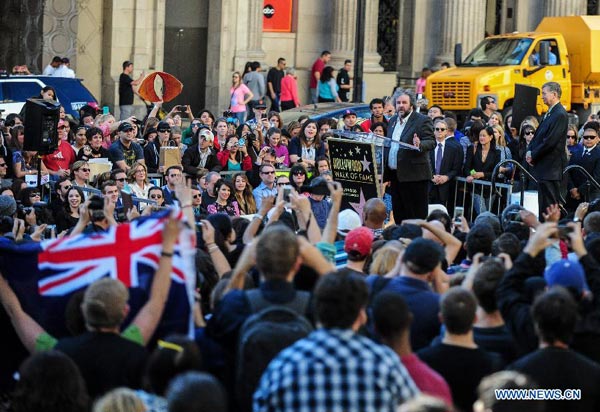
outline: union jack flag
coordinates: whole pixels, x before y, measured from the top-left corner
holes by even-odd
[[[108,276],[119,280],[130,289],[130,312],[125,324],[129,322],[148,299],[153,276],[158,266],[161,250],[162,230],[170,212],[166,211],[111,228],[106,232],[50,240],[36,244],[12,245],[0,242],[0,268],[15,290],[27,312],[54,336],[65,335],[64,318],[65,308],[70,297],[96,280]],[[195,237],[191,231],[182,231],[175,249],[171,276],[172,282],[164,314],[158,329],[158,334],[173,332],[188,334],[191,326],[191,315],[192,291],[195,286],[194,247]]]

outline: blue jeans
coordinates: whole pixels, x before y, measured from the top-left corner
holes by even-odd
[[[238,119],[239,125],[243,124],[245,120],[246,114],[245,110],[244,112],[240,112],[234,113],[234,116]]]

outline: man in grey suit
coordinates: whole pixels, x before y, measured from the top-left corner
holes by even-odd
[[[403,90],[397,90],[392,97],[396,107],[396,114],[390,120],[388,127],[388,137],[393,141],[384,153],[386,165],[384,173],[384,180],[389,181],[395,222],[399,223],[406,219],[425,219],[428,212],[428,188],[429,182],[432,178],[432,172],[428,152],[436,146],[433,131],[432,121],[428,116],[415,112],[416,104],[414,95],[411,91]],[[405,149],[393,143],[398,141],[414,145],[418,150]]]
[[[544,116],[529,146],[529,150],[526,154],[526,161],[533,166],[533,175],[538,181],[538,194],[539,216],[542,220],[547,207],[553,204],[559,204],[562,198],[560,194],[562,177],[562,171],[567,166],[566,145],[566,136],[568,125],[568,114],[560,102],[560,98],[562,93],[560,84],[555,82],[546,82],[542,88],[542,101],[548,106],[548,110]]]

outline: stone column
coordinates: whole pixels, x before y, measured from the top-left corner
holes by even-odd
[[[262,47],[263,23],[263,0],[246,0],[248,1],[238,3],[237,12],[237,22],[233,24],[238,26],[233,29],[236,31],[236,50],[234,62],[234,70],[241,70],[247,61],[264,61],[266,55]]]
[[[363,68],[364,72],[381,72],[385,69],[380,65],[381,57],[377,51],[378,29],[379,0],[367,0],[366,3],[365,30],[364,43],[364,63]]]
[[[583,15],[587,14],[586,1],[584,0],[571,0],[567,1],[561,0],[545,0],[544,16],[576,16]]]
[[[445,0],[445,8],[441,14],[442,20],[442,31],[440,52],[435,60],[437,64],[447,61],[453,64],[454,49],[455,43],[462,43],[463,59],[484,37],[486,0]]]
[[[335,0],[333,8],[332,55],[329,64],[337,70],[342,67],[346,59],[354,60],[356,37],[357,0]],[[363,70],[366,72],[380,72],[384,70],[379,64],[381,57],[377,52],[377,22],[378,16],[379,0],[366,0],[365,26],[364,47],[364,61]]]
[[[354,60],[355,36],[357,9],[357,0],[335,0],[333,7],[332,50],[331,48],[332,58],[328,64],[338,70],[343,66],[344,60],[349,59]]]

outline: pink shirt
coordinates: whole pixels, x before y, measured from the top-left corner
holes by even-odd
[[[309,88],[314,89],[318,88],[317,87],[317,81],[314,75],[315,72],[319,72],[321,75],[325,66],[325,65],[321,58],[318,58],[313,65],[311,70],[310,83]]]
[[[293,101],[296,106],[300,105],[299,97],[298,99],[297,85],[296,81],[293,76],[289,75],[285,75],[281,81],[281,90],[280,99],[282,102],[287,101]]]
[[[235,113],[246,112],[246,107],[244,103],[243,103],[247,95],[251,93],[250,89],[243,83],[236,88],[231,87],[230,91],[231,99],[230,106],[230,110]]]
[[[422,94],[425,92],[426,80],[425,78],[421,77],[417,79],[416,84],[416,89],[415,93],[418,94]]]
[[[426,394],[437,397],[445,401],[448,405],[452,405],[452,397],[450,389],[444,378],[417,357],[419,356],[413,353],[409,355],[401,357],[401,361],[409,373],[419,390]]]

